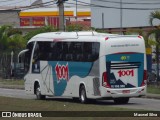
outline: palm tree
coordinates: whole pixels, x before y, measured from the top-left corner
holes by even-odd
[[[10,26],[1,26],[0,29],[0,50],[2,50],[6,49],[7,45],[8,33],[9,29],[10,31]]]
[[[127,30],[128,31],[124,34],[126,35],[130,35],[133,34],[133,35],[137,34],[143,36],[144,40],[145,40],[145,44],[146,48],[151,48],[151,46],[155,46],[156,44],[156,43],[152,37],[151,39],[150,33],[146,32],[141,29],[131,29]]]
[[[15,50],[20,48],[24,46],[26,44],[21,44],[23,41],[22,37],[19,37],[22,32],[16,29],[12,28],[12,26],[4,25],[5,26],[0,26],[0,61],[1,61],[0,65],[1,75],[4,75],[1,77],[5,77],[5,78],[10,75],[11,67],[10,65],[11,61],[11,51],[15,51]]]
[[[159,52],[160,38],[160,25],[159,25],[154,28],[156,29],[153,29],[150,33],[150,35],[154,35],[157,43],[156,46],[156,55],[157,69],[157,83],[160,77],[159,74]],[[156,19],[160,20],[160,11],[153,11],[155,12],[151,12],[150,16],[150,20],[149,21],[152,26],[155,26],[153,24],[153,20]]]
[[[22,32],[18,30],[13,28],[12,26],[4,25],[5,26],[1,26],[0,29],[0,49],[1,51],[9,49],[8,48],[8,42],[9,38],[16,34],[22,34]]]
[[[15,51],[19,51],[25,48],[26,46],[27,41],[25,40],[23,36],[19,34],[14,34],[16,35],[12,35],[12,37],[9,37],[8,40],[8,50],[15,52]]]

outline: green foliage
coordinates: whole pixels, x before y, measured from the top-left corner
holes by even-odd
[[[58,30],[51,26],[45,26],[43,27],[42,27],[36,30],[28,32],[24,37],[27,41],[29,40],[34,36],[41,33],[50,32],[54,32]]]
[[[153,20],[155,19],[159,19],[160,21],[160,11],[159,10],[151,12],[150,16],[150,20],[149,21],[152,26],[153,24]]]
[[[12,28],[12,30],[11,28],[8,32],[8,36],[12,36],[13,35],[18,34],[22,35],[22,31],[21,31],[17,29]]]
[[[55,29],[51,26],[45,26],[33,31],[28,32],[25,36],[22,36],[22,31],[18,30],[19,29],[15,29],[11,26],[5,25],[3,26],[1,26],[0,29],[0,50],[3,51],[14,51],[24,49],[28,40],[32,38],[34,36],[40,33],[49,32],[53,32],[58,30]]]
[[[102,33],[107,33],[107,31],[106,30],[102,30],[98,29],[94,31]]]
[[[8,33],[11,27],[12,26],[8,26],[4,25],[5,26],[1,26],[0,29],[0,50],[5,50],[7,46]]]
[[[158,11],[151,12],[150,16],[150,20],[149,21],[152,26],[153,26],[153,20],[156,19],[160,20],[160,11],[156,10]],[[160,25],[158,26],[154,29],[155,30],[150,31],[150,35],[153,35],[154,33],[156,40],[156,41],[160,43]]]
[[[147,93],[158,94],[160,94],[160,86],[152,85],[148,85],[147,88]]]
[[[13,36],[8,38],[8,49],[14,51],[24,49],[26,45],[26,41],[23,37],[23,36],[19,34],[17,34],[13,35]]]
[[[150,31],[149,36],[154,36],[156,43],[156,61],[158,65],[159,63],[159,56],[158,58],[159,54],[160,38],[160,26],[157,26],[156,28]],[[150,16],[150,20],[149,21],[152,26],[153,26],[153,20],[156,19],[160,20],[160,11],[156,10],[158,11],[151,12]],[[157,80],[159,80],[159,74],[157,74]],[[159,64],[158,67],[157,69],[159,69]]]
[[[83,30],[83,26],[79,24],[70,24],[72,25],[68,25],[66,28],[66,31],[70,32],[73,31],[82,31]]]
[[[4,25],[5,26],[1,26],[0,29],[0,49],[1,51],[5,51],[12,50],[10,51],[14,50],[24,47],[24,44],[21,44],[23,41],[20,40],[24,40],[21,34],[22,34],[22,32],[18,30],[13,28],[12,26]]]

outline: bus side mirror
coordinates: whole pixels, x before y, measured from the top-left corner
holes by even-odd
[[[29,49],[24,49],[26,50],[22,50],[18,55],[18,63],[22,63],[22,56],[24,56],[27,51],[28,53]]]

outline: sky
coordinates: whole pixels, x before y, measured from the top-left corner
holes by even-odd
[[[0,6],[27,6],[31,5],[34,1],[37,1],[35,0],[0,0]],[[90,3],[90,0],[77,0],[83,2]],[[67,3],[71,3],[75,3],[75,0],[68,0]],[[53,1],[55,0],[43,0],[43,2],[48,2]],[[72,5],[73,7],[74,4],[69,4]],[[70,5],[68,4],[66,4],[68,5]]]

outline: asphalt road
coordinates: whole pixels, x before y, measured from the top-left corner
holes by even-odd
[[[106,105],[125,108],[130,108],[144,110],[159,111],[160,111],[160,100],[156,99],[139,98],[131,98],[128,104],[124,105],[119,105],[113,104],[115,103],[111,100],[104,100],[98,101],[94,104],[101,105]],[[27,95],[24,90],[16,89],[8,89],[0,88],[0,96],[12,97],[26,99],[36,99],[35,95]],[[62,99],[65,101],[72,101],[69,99]],[[48,99],[52,99],[54,98],[50,98]]]

